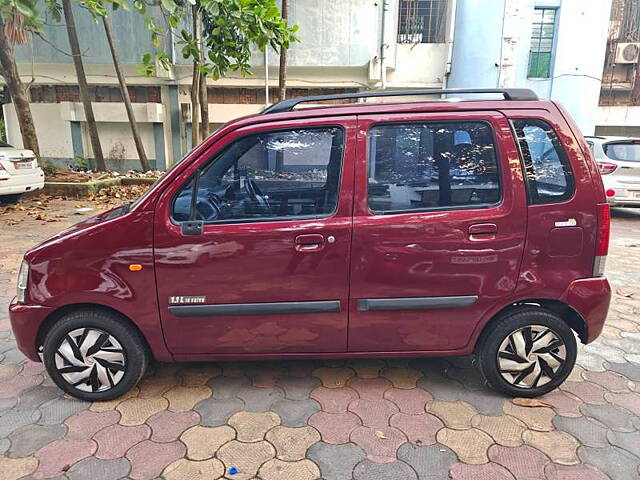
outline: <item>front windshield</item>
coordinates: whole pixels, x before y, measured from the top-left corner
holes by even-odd
[[[612,160],[635,162],[640,162],[640,140],[638,143],[634,142],[620,142],[608,143],[603,146],[605,154]]]

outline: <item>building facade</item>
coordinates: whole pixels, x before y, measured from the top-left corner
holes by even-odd
[[[586,135],[594,132],[607,37],[610,0],[340,0],[290,0],[289,21],[299,25],[299,43],[293,43],[288,55],[288,96],[299,96],[378,89],[493,87],[531,87],[542,97],[558,99],[570,110]],[[114,12],[112,23],[148,158],[156,169],[164,169],[179,160],[190,148],[191,117],[189,95],[192,67],[181,58],[179,42],[169,34],[162,41],[172,63],[169,71],[161,70],[152,78],[139,74],[136,67],[143,54],[153,50],[142,18],[127,12]],[[34,37],[16,51],[20,71],[29,88],[43,158],[64,166],[81,161],[91,162],[92,155],[65,30],[62,26],[49,25],[44,40]],[[104,33],[84,9],[76,8],[76,21],[103,150],[109,167],[122,170],[139,166]],[[230,76],[208,84],[210,127],[214,128],[235,117],[260,111],[268,103],[265,82],[268,75],[270,102],[276,98],[278,53],[270,50],[266,56],[256,51],[253,60],[253,77]],[[21,145],[19,129],[11,102],[3,105],[9,143]]]
[[[640,137],[640,2],[636,0],[613,0],[612,4],[606,48],[606,53],[596,130],[596,135],[611,135]]]

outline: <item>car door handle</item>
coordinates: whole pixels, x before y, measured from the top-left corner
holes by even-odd
[[[297,251],[303,252],[314,251],[318,251],[324,248],[325,244],[325,239],[323,235],[319,234],[303,234],[295,237],[295,247]]]
[[[469,226],[468,231],[470,238],[476,240],[483,240],[490,239],[494,238],[498,231],[497,225],[490,223],[486,223],[482,224],[474,224]]]

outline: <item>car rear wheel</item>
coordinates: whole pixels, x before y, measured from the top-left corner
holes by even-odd
[[[556,388],[567,378],[574,366],[577,353],[576,339],[572,330],[562,319],[552,312],[541,308],[527,308],[514,311],[496,320],[482,337],[476,351],[480,370],[488,385],[498,391],[511,396],[534,397],[544,394]]]
[[[148,362],[148,356],[144,341],[136,329],[131,326],[117,314],[100,310],[83,310],[70,313],[60,318],[46,334],[43,345],[43,355],[46,368],[53,381],[64,391],[77,398],[89,401],[100,401],[113,399],[125,393],[137,384],[145,372]]]

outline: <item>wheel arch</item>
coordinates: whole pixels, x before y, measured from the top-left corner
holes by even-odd
[[[559,300],[549,299],[532,298],[520,300],[506,306],[493,315],[489,321],[483,327],[476,343],[476,349],[481,343],[483,338],[491,329],[491,325],[500,318],[512,312],[528,308],[539,308],[553,312],[571,328],[578,336],[582,343],[586,343],[588,336],[588,327],[583,317],[576,310],[566,303]]]
[[[90,303],[77,303],[62,306],[50,313],[44,320],[40,326],[36,338],[36,350],[40,355],[42,352],[42,347],[46,335],[53,325],[62,317],[70,313],[85,310],[97,310],[111,313],[117,315],[126,324],[135,330],[138,334],[144,345],[150,359],[155,358],[153,350],[150,346],[146,337],[139,327],[127,316],[121,312],[111,307],[102,304]]]

